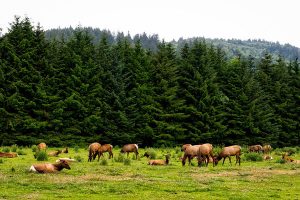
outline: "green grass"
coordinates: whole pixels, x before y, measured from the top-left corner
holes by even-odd
[[[118,162],[114,159],[108,159],[108,155],[104,154],[108,165],[102,165],[96,160],[92,162],[87,162],[88,150],[80,148],[75,150],[70,148],[69,154],[61,154],[60,157],[82,158],[82,162],[71,163],[71,170],[64,170],[55,174],[36,174],[27,172],[31,164],[47,162],[53,163],[58,157],[49,157],[49,161],[35,161],[31,148],[22,148],[26,155],[21,155],[16,158],[1,158],[2,162],[0,166],[0,199],[105,199],[180,199],[258,199],[298,199],[300,195],[300,165],[286,163],[282,164],[275,161],[281,156],[272,155],[275,160],[258,162],[250,161],[242,161],[241,166],[234,166],[235,161],[232,157],[232,166],[228,164],[227,159],[223,167],[221,163],[216,167],[212,167],[211,163],[208,167],[187,166],[182,167],[178,156],[172,156],[181,154],[175,149],[155,149],[158,158],[162,157],[166,152],[170,152],[171,158],[169,166],[151,166],[147,165],[148,160],[144,157],[136,160],[129,154],[130,165],[126,165],[122,162]],[[118,157],[119,149],[114,149],[114,155]],[[300,154],[294,154],[294,158],[300,159]],[[144,154],[145,150],[140,148],[140,155]],[[191,162],[196,163],[196,158]],[[126,154],[124,159],[127,159]]]

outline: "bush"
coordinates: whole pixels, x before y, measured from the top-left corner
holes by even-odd
[[[109,165],[108,164],[108,163],[107,159],[104,158],[100,160],[100,165],[105,166]]]
[[[28,155],[22,150],[18,150],[17,153],[19,155]]]
[[[288,147],[284,147],[282,150],[283,152],[287,152],[288,154],[288,156],[290,156],[296,153],[297,152],[297,148]]]
[[[262,161],[263,159],[263,158],[260,154],[256,153],[252,153],[254,152],[250,153],[245,153],[244,155],[244,159],[247,161]]]
[[[0,164],[4,163],[3,159],[0,159]]]
[[[124,160],[124,155],[125,154],[119,153],[118,157],[116,157],[114,158],[115,162],[123,162]]]
[[[124,159],[124,163],[123,161],[124,165],[131,165],[131,160],[128,158]]]
[[[37,152],[37,146],[36,145],[33,145],[31,146],[32,152]]]
[[[156,159],[157,155],[155,150],[152,148],[148,148],[150,149],[147,149],[145,153],[147,153],[148,154],[150,159]]]
[[[278,163],[283,164],[287,162],[285,160],[280,158],[281,159],[278,159],[274,162]]]
[[[77,146],[74,146],[74,150],[76,154],[77,153],[79,152],[79,146],[75,145]]]
[[[18,147],[15,143],[13,146],[12,144],[11,150],[12,152],[16,152],[18,148]]]
[[[47,161],[48,160],[48,156],[46,152],[44,151],[40,151],[36,153],[35,156],[38,161]]]
[[[78,156],[74,156],[74,159],[79,162],[82,162],[83,160],[83,158],[77,155]]]
[[[10,148],[8,147],[3,147],[2,151],[6,153],[9,153],[10,152]]]

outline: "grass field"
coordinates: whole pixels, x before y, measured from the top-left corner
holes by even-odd
[[[0,199],[116,199],[198,199],[202,198],[209,199],[300,199],[300,165],[285,163],[283,164],[279,163],[280,155],[271,154],[275,159],[271,161],[250,162],[242,161],[241,166],[229,165],[227,160],[223,167],[221,163],[216,167],[209,166],[200,168],[196,166],[196,159],[193,160],[194,165],[182,167],[179,158],[182,154],[178,148],[174,149],[155,149],[158,158],[162,158],[165,153],[171,153],[170,166],[147,166],[147,158],[142,157],[135,161],[132,155],[129,156],[130,160],[126,162],[127,166],[122,162],[118,162],[119,153],[119,149],[114,149],[114,155],[115,159],[107,159],[108,155],[99,162],[95,161],[87,163],[87,156],[88,153],[86,149],[69,149],[69,154],[62,154],[58,157],[63,157],[82,158],[82,162],[71,163],[71,170],[63,170],[55,174],[37,174],[28,172],[29,167],[35,163],[49,162],[52,163],[58,158],[50,156],[48,161],[35,161],[31,147],[21,149],[27,155],[21,155],[16,158],[0,158]],[[300,159],[299,153],[291,157]],[[145,151],[144,149],[140,149],[140,157]]]

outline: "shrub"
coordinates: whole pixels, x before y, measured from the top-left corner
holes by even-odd
[[[100,165],[105,166],[109,165],[108,164],[108,163],[107,159],[103,158],[100,160]]]
[[[33,145],[31,146],[32,152],[37,152],[37,146],[36,145]]]
[[[150,159],[156,159],[157,155],[155,150],[152,148],[148,148],[150,149],[147,149],[146,153],[148,154]]]
[[[83,160],[83,158],[77,155],[78,156],[74,156],[74,159],[79,162],[82,162]]]
[[[17,151],[17,154],[20,155],[27,155],[24,151],[20,149],[20,150]]]
[[[0,159],[0,164],[4,163],[3,159]]]
[[[124,160],[124,154],[120,153],[119,154],[118,156],[114,158],[115,162],[123,162]]]
[[[181,151],[181,147],[177,146],[175,148],[175,154],[179,154]]]
[[[12,152],[16,152],[18,148],[18,147],[15,143],[13,146],[12,144],[11,150]]]
[[[35,154],[37,156],[35,156],[38,161],[47,161],[48,160],[48,156],[46,152],[44,151],[40,151]]]
[[[10,152],[10,148],[8,147],[3,147],[2,151],[6,153],[9,153]]]
[[[288,154],[288,156],[295,154],[297,152],[297,148],[288,147],[284,147],[282,150],[283,152],[287,152]]]
[[[274,162],[278,163],[283,164],[287,162],[285,160],[280,158],[281,159],[278,159]]]
[[[77,153],[79,152],[79,146],[75,145],[77,146],[74,146],[74,150],[76,154]]]
[[[250,153],[245,153],[244,155],[244,159],[247,161],[262,161],[263,159],[263,158],[260,154],[256,153],[252,153],[254,152]]]
[[[123,161],[124,165],[131,165],[131,160],[128,158],[124,159],[124,163]]]

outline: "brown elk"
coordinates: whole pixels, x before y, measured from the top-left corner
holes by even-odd
[[[30,172],[45,173],[53,173],[59,171],[60,171],[65,168],[67,169],[71,169],[67,161],[62,160],[58,162],[53,164],[47,163],[39,164],[35,164],[31,166],[29,170]]]
[[[69,151],[68,152],[68,147],[67,147],[61,151],[63,152],[61,153],[68,153]]]
[[[18,154],[16,153],[10,153],[4,152],[0,152],[0,157],[11,158],[18,157]]]
[[[193,158],[198,156],[198,150],[200,145],[192,145],[194,146],[189,146],[185,149],[183,158],[182,159],[182,166],[185,166],[185,162],[188,157],[189,164],[190,166],[191,162],[191,161]]]
[[[123,153],[127,153],[127,159],[128,157],[130,152],[134,152],[136,156],[136,160],[137,158],[139,153],[138,152],[138,145],[136,144],[127,144],[123,146],[120,152]]]
[[[264,145],[263,148],[264,155],[265,154],[271,153],[270,152],[272,149],[271,145]]]
[[[264,155],[263,158],[265,160],[273,160],[273,157],[269,155]]]
[[[211,144],[207,143],[205,144],[199,145],[197,154],[198,162],[198,164],[199,168],[202,164],[203,159],[206,164],[207,167],[210,159],[211,158],[209,157],[214,158],[213,153],[213,146]],[[214,163],[213,161],[213,165],[214,167]]]
[[[185,144],[183,145],[182,146],[181,151],[185,151],[187,147],[192,146],[191,144]]]
[[[57,151],[52,151],[48,153],[48,156],[54,156],[56,157],[61,153],[63,152],[60,150],[55,150]]]
[[[168,154],[166,155],[164,156],[166,156],[166,160],[150,160],[148,161],[148,165],[168,165],[169,163],[170,155]]]
[[[47,147],[46,143],[39,143],[37,146],[37,147],[39,151],[44,150],[48,149],[47,148]]]
[[[224,147],[220,153],[219,154],[219,155],[214,158],[215,166],[217,165],[219,161],[223,158],[223,164],[221,165],[224,165],[224,162],[227,157],[229,158],[230,165],[231,163],[231,156],[236,156],[236,165],[238,161],[240,166],[240,159],[241,151],[241,147],[238,145],[234,145],[232,146]]]
[[[260,145],[251,145],[253,146],[249,146],[249,152],[257,152],[258,153],[263,151],[263,147]]]
[[[110,153],[109,154],[109,159],[112,158],[113,158],[113,150],[112,152],[113,146],[110,144],[103,144],[105,145],[101,145],[99,153],[100,155],[99,154],[100,158],[102,155],[104,157],[103,153],[106,152]]]
[[[94,161],[96,157],[98,154],[98,162],[100,157],[100,152],[99,154],[100,150],[101,144],[96,142],[89,145],[89,151],[88,160],[90,163],[93,159]]]

